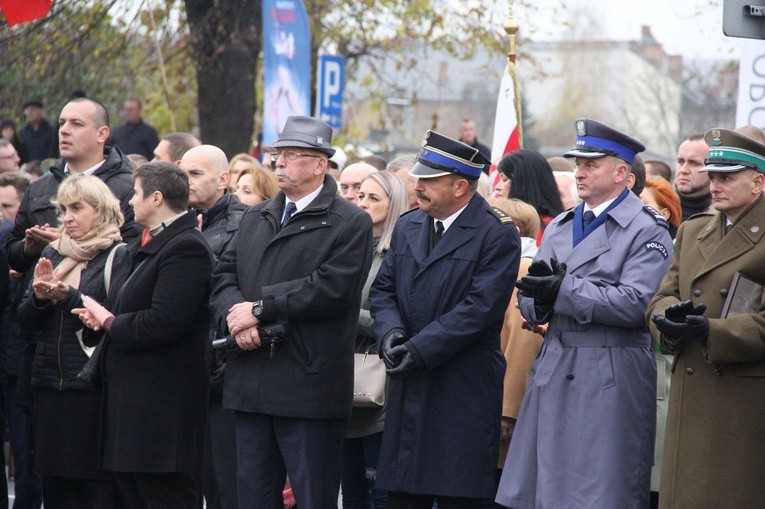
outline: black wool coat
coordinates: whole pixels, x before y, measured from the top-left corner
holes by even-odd
[[[271,349],[269,343],[253,351],[238,351],[227,360],[223,399],[224,408],[288,417],[329,419],[348,417],[352,409],[354,344],[362,289],[370,267],[372,251],[371,219],[368,214],[336,193],[337,185],[331,177],[325,176],[324,186],[317,197],[304,209],[294,215],[284,229],[279,227],[286,199],[282,192],[272,199],[248,209],[242,219],[239,231],[230,248],[225,251],[213,275],[214,290],[211,301],[219,327],[226,332],[228,310],[234,303],[263,300],[262,324],[287,323],[289,336]]]
[[[103,469],[119,472],[167,473],[176,471],[197,476],[202,463],[209,379],[205,358],[211,316],[208,307],[212,258],[209,248],[197,226],[197,218],[188,212],[174,221],[135,254],[135,268],[117,297],[102,369],[105,399]]]

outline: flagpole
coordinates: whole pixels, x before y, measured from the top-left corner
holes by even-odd
[[[519,147],[523,147],[522,115],[520,101],[520,87],[515,64],[516,60],[516,35],[519,29],[519,23],[513,18],[512,11],[512,7],[509,7],[508,18],[504,25],[504,29],[508,36],[509,49],[507,57],[508,59],[508,67],[507,71],[511,75],[514,86],[514,102],[518,133]]]

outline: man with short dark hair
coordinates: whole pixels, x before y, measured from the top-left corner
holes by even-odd
[[[491,149],[487,146],[480,143],[477,138],[476,133],[476,127],[473,120],[465,118],[462,122],[460,128],[460,138],[458,140],[478,150],[487,160],[491,160]],[[488,169],[484,172],[488,174]]]
[[[670,166],[666,162],[659,160],[648,160],[644,162],[646,173],[648,177],[659,177],[663,178],[668,182],[672,183],[672,172]]]
[[[19,166],[20,158],[15,148],[11,142],[5,139],[0,139],[0,174],[7,172],[19,171]]]
[[[126,157],[117,149],[105,144],[109,134],[108,114],[103,105],[91,99],[79,98],[71,101],[63,108],[59,120],[59,143],[62,158],[57,165],[50,169],[50,173],[34,181],[30,186],[22,202],[6,248],[10,265],[14,270],[25,272],[33,266],[45,246],[59,236],[58,223],[58,211],[51,201],[56,195],[60,183],[69,175],[94,175],[103,180],[120,202],[120,208],[126,220],[120,231],[125,243],[137,238],[140,232],[133,219],[133,211],[129,204],[133,192],[132,179],[132,169]]]
[[[765,263],[765,145],[731,130],[715,127],[707,131],[703,141],[709,148],[705,163],[698,171],[708,175],[713,211],[697,214],[683,223],[678,230],[670,267],[645,314],[654,337],[665,351],[676,354],[670,390],[659,502],[661,508],[732,507],[759,507],[765,497],[765,461],[765,396],[765,307],[761,296]]]
[[[335,152],[331,146],[332,130],[325,122],[311,117],[293,116],[288,119],[277,141],[265,149],[270,150],[280,191],[274,198],[249,208],[243,216],[236,239],[224,253],[214,273],[212,302],[218,326],[234,338],[239,349],[227,359],[223,399],[223,407],[235,410],[238,468],[237,488],[240,507],[283,508],[282,492],[287,473],[300,509],[324,509],[337,506],[340,472],[341,447],[353,399],[353,354],[362,288],[371,264],[372,247],[371,218],[366,212],[337,195],[337,184],[326,172],[328,160]]]
[[[706,173],[700,172],[708,153],[708,147],[702,134],[696,134],[690,136],[679,145],[673,185],[680,198],[683,221],[698,213],[706,212],[710,207],[712,199],[709,190],[709,179]]]
[[[123,108],[123,117],[125,121],[123,124],[115,128],[111,135],[111,144],[118,148],[125,154],[139,154],[143,156],[148,160],[151,160],[153,156],[153,151],[159,142],[157,131],[154,127],[144,122],[141,115],[142,105],[140,101],[136,99],[129,99],[125,101]]]
[[[24,174],[18,171],[14,171],[0,174],[0,209],[2,212],[2,218],[8,221],[14,222],[21,203],[21,199],[26,192],[30,184],[30,179]]]
[[[42,160],[58,156],[58,151],[55,128],[47,120],[44,115],[44,110],[42,102],[36,100],[28,101],[24,104],[24,113],[26,117],[26,123],[19,129],[19,135],[27,149],[29,160]]]
[[[560,214],[547,227],[540,247],[526,275],[517,282],[519,308],[531,327],[548,324],[542,347],[535,361],[510,444],[496,499],[502,505],[520,509],[565,506],[569,507],[628,508],[648,507],[656,417],[656,366],[644,317],[646,308],[670,262],[672,246],[665,219],[647,207],[627,187],[630,169],[636,154],[646,149],[641,142],[592,119],[576,119],[576,146],[564,155],[576,160],[575,175],[581,204]]]
[[[489,162],[477,149],[429,130],[423,148],[409,174],[418,180],[415,187],[421,207],[402,216],[397,222],[392,241],[370,293],[374,329],[390,380],[376,488],[387,491],[389,508],[429,509],[436,500],[441,508],[477,508],[496,494],[495,474],[498,458],[505,358],[500,348],[500,331],[518,271],[520,256],[520,236],[509,216],[490,207],[476,191],[480,175]]]
[[[170,162],[178,165],[186,152],[192,148],[200,145],[200,141],[195,137],[189,133],[177,132],[166,134],[153,150],[153,157],[149,157],[149,160]]]

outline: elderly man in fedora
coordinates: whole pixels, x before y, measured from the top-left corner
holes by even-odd
[[[326,172],[328,161],[335,151],[331,146],[332,129],[322,121],[311,117],[291,116],[276,142],[268,147],[281,191],[272,199],[248,209],[241,221],[238,236],[223,254],[213,276],[214,291],[211,300],[219,326],[236,340],[237,350],[229,356],[223,394],[223,407],[235,410],[238,465],[238,495],[240,507],[282,508],[282,490],[287,474],[300,509],[336,507],[340,480],[341,444],[352,406],[354,342],[361,292],[369,270],[373,248],[370,215],[338,195],[336,182]]]

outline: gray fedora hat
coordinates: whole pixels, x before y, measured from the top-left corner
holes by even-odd
[[[324,153],[331,157],[335,154],[335,149],[331,147],[332,131],[331,127],[321,120],[312,117],[302,116],[289,116],[277,141],[265,147],[265,150],[274,150],[280,148],[287,147],[310,148]]]

